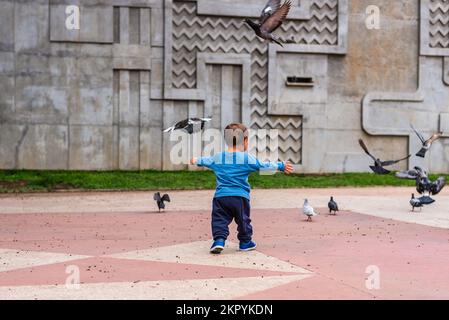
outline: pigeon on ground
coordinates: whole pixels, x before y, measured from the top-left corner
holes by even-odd
[[[159,213],[161,210],[161,209],[165,209],[165,202],[169,202],[171,201],[169,196],[168,194],[164,194],[161,198],[160,192],[158,192],[154,194],[154,197],[153,197],[157,204],[159,209]]]
[[[312,217],[317,215],[318,214],[314,212],[314,208],[310,205],[308,199],[305,199],[303,207],[303,214],[307,216],[308,217],[307,221],[312,221]]]
[[[423,204],[419,199],[415,198],[415,196],[416,195],[412,194],[412,197],[410,201],[410,205],[412,206],[412,210],[413,212],[415,208],[420,208],[420,210],[422,210]]]
[[[369,155],[374,161],[374,165],[370,166],[371,170],[377,174],[388,174],[392,171],[390,171],[384,168],[384,167],[393,165],[405,160],[406,160],[412,156],[410,154],[406,157],[399,160],[383,161],[382,161],[378,158],[374,157],[369,151],[366,145],[362,139],[359,139],[359,143],[362,148],[368,156]]]
[[[338,205],[334,199],[335,198],[331,197],[329,202],[328,204],[329,212],[331,215],[333,211],[335,216],[339,210]]]
[[[425,196],[435,195],[439,194],[446,184],[446,181],[444,177],[439,177],[436,181],[432,182],[429,178],[427,172],[423,170],[423,169],[419,167],[415,167],[415,169],[418,173],[418,177],[416,179],[416,185],[417,191],[421,194]]]
[[[188,133],[191,134],[198,132],[204,129],[204,127],[206,123],[211,121],[213,119],[209,118],[190,118],[181,121],[177,123],[173,126],[164,130],[164,133],[172,132],[176,130],[183,130]]]
[[[415,155],[422,158],[425,158],[426,154],[429,150],[433,143],[437,140],[442,137],[443,133],[442,132],[433,134],[430,138],[426,140],[421,133],[416,130],[412,124],[411,123],[411,127],[418,137],[422,143],[422,147],[419,152]]]
[[[286,18],[291,8],[291,1],[289,0],[285,1],[281,7],[281,0],[269,0],[262,12],[258,23],[248,19],[243,20],[253,29],[257,36],[269,42],[274,42],[282,47],[284,43],[294,43],[294,40],[290,40],[284,41],[278,37],[272,34],[276,30],[281,26],[283,22]]]

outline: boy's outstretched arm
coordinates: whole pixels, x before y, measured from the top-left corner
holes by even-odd
[[[196,165],[200,167],[204,167],[209,168],[214,164],[214,161],[213,157],[205,157],[197,158],[195,157],[190,160],[191,165]]]
[[[281,162],[263,162],[258,159],[254,158],[251,159],[255,162],[251,165],[250,166],[253,171],[263,170],[268,171],[279,171],[283,172],[287,174],[291,174],[294,170],[293,171],[293,166],[289,161]]]

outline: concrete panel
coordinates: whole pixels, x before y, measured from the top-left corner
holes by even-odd
[[[162,169],[162,151],[163,135],[162,131],[163,109],[163,104],[161,100],[151,100],[146,106],[142,106],[141,113],[140,150],[140,169],[155,169],[159,170]]]
[[[3,0],[0,6],[1,6],[0,15],[0,51],[7,51],[11,52],[14,51],[14,32],[12,32],[14,29],[14,0],[10,1]]]
[[[68,169],[68,136],[69,134],[67,126],[57,125],[29,125],[25,135],[24,136],[18,151],[18,164],[17,168],[22,169],[40,169],[45,170]]]
[[[112,169],[112,138],[113,130],[112,126],[105,127],[99,126],[82,126],[72,125],[70,128],[70,150],[69,169],[74,170],[99,170]]]
[[[14,29],[9,32],[14,32],[15,40],[15,52],[21,52],[48,53],[50,49],[50,44],[48,40],[49,27],[50,23],[49,18],[49,6],[48,1],[15,1]]]
[[[132,70],[151,70],[152,62],[151,58],[152,56],[151,51],[151,47],[139,45],[126,45],[114,44],[113,49],[113,54],[114,56],[113,67],[115,69]]]
[[[140,9],[140,27],[139,25],[140,31],[140,45],[147,46],[151,46],[151,11],[152,10],[144,8]]]
[[[126,127],[120,126],[119,133],[119,170],[139,170],[140,154],[140,139],[139,128],[133,127]]]
[[[276,57],[277,62],[276,65],[277,69],[273,70],[275,74],[273,81],[270,84],[270,92],[269,96],[270,106],[270,113],[277,114],[291,115],[298,114],[298,109],[293,106],[301,106],[313,104],[322,104],[326,103],[328,98],[327,94],[328,86],[328,71],[327,56],[303,55],[284,53],[279,53]],[[288,77],[297,77],[312,78],[313,86],[287,86],[286,82]],[[279,101],[282,103],[275,103]]]
[[[164,61],[162,58],[158,59],[154,58],[153,60],[152,58],[151,77],[151,98],[154,99],[163,99],[164,81]],[[154,49],[153,52],[154,54]]]
[[[164,24],[164,10],[161,8],[152,8],[151,11],[151,45],[155,47],[160,47],[164,46]]]
[[[15,97],[14,98],[15,84],[15,58],[13,53],[9,52],[0,52],[0,91],[2,94],[0,100],[0,123],[7,121],[14,109]]]
[[[76,77],[77,63],[75,58],[69,58],[22,54],[16,54],[16,61],[15,98],[14,112],[12,112],[6,116],[15,121],[22,121],[27,123],[66,124],[69,113],[69,108],[76,100],[79,79]]]
[[[78,125],[112,125],[112,108],[113,104],[112,97],[113,93],[111,84],[113,76],[113,72],[110,67],[111,59],[102,59],[87,58],[77,62],[77,70],[76,72],[78,81],[72,85],[72,92],[74,93],[70,106],[70,123]]]
[[[113,7],[109,5],[89,5],[89,6],[78,4],[80,9],[80,30],[71,30],[66,27],[66,21],[68,17],[66,13],[67,4],[52,4],[50,7],[50,40],[53,41],[63,42],[94,43],[113,43],[114,38],[113,33]],[[72,1],[70,4],[74,4]]]
[[[449,136],[449,113],[444,113],[440,114],[440,122],[439,131],[444,133],[447,136]]]
[[[140,135],[140,169],[143,170],[149,169],[162,170],[162,153],[161,155],[162,147],[161,149],[162,141],[162,130],[158,128],[150,127],[141,128]]]
[[[23,140],[28,131],[28,127],[24,125],[5,124],[0,121],[0,155],[1,153],[0,162],[0,169],[14,169],[19,167],[19,151],[23,142]]]
[[[206,90],[206,98],[204,110],[204,114],[211,117],[210,127],[220,129],[222,129],[221,117],[222,87],[221,80],[222,82],[222,76],[221,74],[222,70],[221,66],[217,65],[207,65]]]

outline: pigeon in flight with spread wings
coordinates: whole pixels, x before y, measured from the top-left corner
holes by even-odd
[[[418,153],[415,155],[422,158],[425,158],[426,154],[429,150],[433,143],[437,140],[442,137],[443,133],[442,132],[433,134],[430,138],[426,140],[420,132],[419,133],[411,123],[410,125],[411,127],[418,137],[422,143],[422,147]]]
[[[370,166],[371,170],[377,174],[388,174],[392,171],[390,171],[384,168],[385,167],[393,165],[405,160],[406,160],[412,156],[410,154],[406,157],[399,160],[383,161],[382,161],[378,158],[374,157],[369,151],[366,145],[362,139],[359,139],[359,143],[362,148],[368,156],[369,155],[374,161],[374,165]]]
[[[198,132],[204,129],[204,127],[206,123],[211,121],[213,119],[209,118],[190,118],[181,121],[177,123],[173,126],[164,130],[164,133],[172,132],[176,130],[183,130],[188,133],[191,134]]]
[[[159,211],[160,212],[163,208],[165,211],[165,202],[169,202],[171,201],[169,196],[168,194],[164,194],[161,198],[161,196],[160,192],[156,192],[153,197],[154,201],[156,201]]]
[[[257,36],[269,42],[274,42],[282,47],[284,43],[295,43],[294,40],[287,40],[285,41],[273,34],[282,24],[285,19],[286,19],[291,8],[291,1],[289,0],[285,1],[281,7],[281,0],[269,0],[262,12],[258,23],[248,19],[243,20],[253,29]]]
[[[416,179],[416,185],[418,193],[422,194],[426,196],[431,195],[435,195],[439,194],[446,184],[446,179],[442,176],[437,179],[437,180],[432,182],[429,178],[427,172],[423,170],[423,169],[419,167],[415,167],[415,169],[418,173],[418,175]]]

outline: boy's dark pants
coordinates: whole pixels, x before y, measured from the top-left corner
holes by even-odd
[[[251,224],[250,213],[250,203],[248,199],[241,197],[222,197],[213,199],[212,222],[212,231],[214,240],[221,239],[226,240],[229,235],[229,225],[234,218],[238,226],[238,239],[242,242],[247,242],[251,241],[253,232]]]

